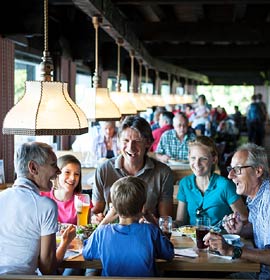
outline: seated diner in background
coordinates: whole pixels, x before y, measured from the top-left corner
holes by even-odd
[[[119,152],[119,149],[117,141],[117,130],[116,126],[115,121],[101,121],[99,122],[101,127],[99,132],[94,138],[91,144],[91,154],[95,156],[95,160],[98,160],[102,158],[110,158],[118,156]]]
[[[111,202],[110,191],[112,184],[120,178],[128,176],[135,176],[140,178],[146,182],[147,186],[147,197],[145,207],[145,211],[157,217],[164,215],[172,216],[173,208],[173,183],[174,181],[172,171],[167,165],[155,159],[148,157],[147,153],[153,142],[152,131],[149,124],[144,118],[137,116],[129,116],[124,119],[118,130],[118,135],[121,151],[121,155],[115,158],[109,159],[96,169],[92,197],[94,206],[92,209],[92,221],[99,223],[104,218],[104,214],[108,211]]]
[[[142,213],[143,208],[147,198],[147,187],[145,182],[138,177],[128,176],[119,179],[113,184],[110,190],[112,204],[114,209],[111,209],[107,215],[112,211],[117,213],[119,217],[119,223],[103,224],[99,226],[84,244],[83,253],[83,257],[87,260],[100,259],[103,267],[102,276],[149,277],[158,276],[155,260],[158,259],[172,260],[174,256],[174,249],[173,245],[167,237],[162,232],[156,224],[148,223],[139,223]]]
[[[241,196],[237,195],[235,184],[230,180],[214,172],[218,159],[218,153],[215,142],[210,137],[204,136],[199,136],[193,141],[189,142],[189,163],[193,174],[185,177],[180,180],[177,197],[178,203],[175,226],[188,225],[196,225],[196,218],[200,216],[208,216],[211,221],[211,225],[214,225],[220,221],[224,216],[236,211],[240,214],[242,220],[247,220],[248,212]]]
[[[228,178],[232,179],[236,186],[236,190],[238,194],[247,196],[247,204],[249,212],[248,222],[242,220],[237,212],[225,217],[227,221],[224,226],[227,232],[240,235],[245,238],[252,238],[256,248],[245,247],[239,247],[227,244],[221,234],[211,233],[207,234],[204,239],[206,244],[222,255],[231,256],[235,259],[244,259],[261,264],[261,269],[260,273],[235,273],[231,275],[231,279],[270,279],[270,193],[269,170],[267,154],[264,148],[251,143],[241,145],[232,157],[231,164],[228,168],[229,173]]]
[[[174,129],[169,130],[163,133],[158,144],[157,148],[155,152],[155,157],[162,162],[166,163],[170,160],[188,160],[188,142],[195,139],[196,137],[194,133],[189,131],[188,126],[188,119],[184,113],[177,113],[173,119],[173,125]]]
[[[0,242],[1,246],[0,269],[0,275],[5,274],[11,274],[34,275],[38,273],[45,274],[55,274],[58,264],[63,260],[67,247],[76,235],[76,226],[70,225],[64,232],[60,243],[56,251],[56,232],[58,231],[57,214],[57,204],[49,198],[40,196],[40,191],[45,191],[49,192],[53,186],[51,181],[55,179],[61,172],[57,165],[57,159],[51,147],[47,144],[39,142],[23,143],[18,147],[15,153],[14,162],[15,170],[17,177],[12,187],[5,190],[0,193],[0,209],[1,213],[0,218]]]
[[[166,131],[173,129],[173,121],[174,115],[173,113],[168,111],[165,111],[161,113],[159,119],[159,125],[160,127],[156,129],[152,132],[154,140],[154,141],[151,147],[150,148],[150,152],[154,152],[156,149],[158,145],[160,139],[163,133]]]

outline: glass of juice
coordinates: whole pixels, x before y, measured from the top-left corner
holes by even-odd
[[[211,224],[210,222],[210,218],[208,217],[200,217],[196,219],[196,239],[197,247],[198,249],[203,250],[207,248],[207,247],[204,243],[203,239],[205,235],[209,232]]]
[[[77,214],[77,225],[80,226],[84,226],[88,224],[88,217],[90,205],[90,196],[87,194],[76,194],[74,198],[74,203]]]

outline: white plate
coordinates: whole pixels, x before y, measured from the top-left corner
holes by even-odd
[[[168,165],[189,165],[189,162],[186,160],[180,161],[182,160],[168,160]]]

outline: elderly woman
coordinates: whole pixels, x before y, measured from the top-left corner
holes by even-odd
[[[233,212],[238,212],[241,216],[242,220],[247,220],[247,216],[248,214],[242,198],[236,194],[236,187],[234,183],[226,178],[214,172],[218,159],[218,154],[215,143],[212,139],[206,136],[198,136],[197,139],[189,143],[189,157],[190,167],[193,173],[193,174],[185,177],[180,181],[178,193],[177,197],[178,201],[178,205],[175,225],[191,224],[192,225],[196,224],[196,217],[201,216],[208,216],[211,220],[211,224],[214,225],[225,216]]]

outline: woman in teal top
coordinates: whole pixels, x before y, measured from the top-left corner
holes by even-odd
[[[180,182],[177,197],[178,201],[178,205],[175,224],[177,226],[190,224],[195,226],[196,222],[196,217],[204,215],[209,217],[211,220],[211,224],[214,225],[225,216],[233,212],[238,212],[240,215],[242,220],[247,220],[248,213],[242,198],[236,194],[236,188],[234,183],[226,178],[213,172],[218,160],[218,154],[215,143],[211,138],[204,136],[198,136],[196,140],[189,142],[189,163],[193,174],[185,177]]]

